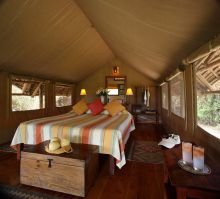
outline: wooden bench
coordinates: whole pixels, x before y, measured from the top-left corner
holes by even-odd
[[[33,145],[25,147],[21,153],[20,181],[22,185],[23,184],[34,186],[51,190],[84,197],[88,191],[90,186],[94,183],[98,170],[98,147],[93,145],[79,144],[72,144],[73,152],[71,153],[64,153],[59,155],[49,154],[44,150],[45,145],[49,142],[44,142],[37,145]]]
[[[217,162],[213,160],[206,154],[205,155],[205,163],[210,167],[212,171],[211,174],[207,175],[196,175],[183,170],[178,165],[178,160],[182,159],[181,146],[182,145],[178,145],[171,149],[164,149],[165,165],[165,183],[169,181],[176,191],[176,195],[177,199],[196,198],[210,199],[214,198],[219,199],[220,197],[220,166]]]

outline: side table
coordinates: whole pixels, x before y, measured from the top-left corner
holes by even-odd
[[[205,163],[210,167],[212,171],[211,174],[207,175],[196,175],[183,170],[178,166],[178,160],[182,159],[181,150],[181,145],[179,145],[171,149],[164,149],[165,167],[165,181],[168,180],[170,181],[171,185],[175,188],[176,192],[177,199],[185,199],[189,197],[192,198],[210,199],[215,198],[220,198],[220,164],[219,164],[213,160],[206,154],[205,157]]]

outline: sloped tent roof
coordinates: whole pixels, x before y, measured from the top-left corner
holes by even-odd
[[[176,68],[180,64],[182,59],[215,36],[220,32],[220,1],[212,0],[186,0],[182,1],[176,0],[163,1],[159,0],[122,0],[118,1],[114,0],[108,0],[104,1],[100,0],[83,0],[76,0],[85,13],[93,23],[95,27],[115,54],[115,55],[147,76],[155,80],[161,80]]]
[[[0,70],[3,70],[43,77],[76,82],[83,79],[93,72],[113,59],[115,56],[153,80],[158,81],[162,79],[181,63],[181,60],[220,32],[220,5],[219,1],[213,0],[205,0],[185,1],[173,0],[164,2],[159,0],[122,0],[118,1],[114,0],[76,0],[77,4],[72,0],[40,0],[36,1],[30,0],[0,1]]]
[[[109,48],[83,13],[73,0],[40,0],[36,1],[30,0],[13,0],[11,1],[0,1],[0,69],[14,72],[42,77],[75,82],[84,78],[114,58],[114,56]]]

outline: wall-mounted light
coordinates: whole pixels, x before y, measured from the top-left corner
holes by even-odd
[[[133,92],[131,88],[127,88],[126,95],[133,95]]]
[[[130,106],[130,99],[133,94],[133,92],[131,88],[127,88],[126,93],[127,98],[126,96],[127,99],[126,100],[128,105]],[[130,109],[130,108],[131,107],[127,108]]]
[[[86,94],[86,89],[81,89],[80,94],[81,96],[85,96]]]
[[[112,73],[112,75],[119,75],[119,67],[117,66],[113,66]]]

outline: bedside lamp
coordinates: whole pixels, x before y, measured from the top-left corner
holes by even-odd
[[[133,92],[131,88],[128,88],[126,92],[126,95],[133,95]]]
[[[131,88],[127,88],[126,95],[127,96],[128,96],[127,100],[128,98],[128,104],[130,104],[130,96],[134,95],[133,94],[133,92]]]
[[[80,94],[80,96],[86,96],[87,94],[86,93],[86,89],[81,89]]]

